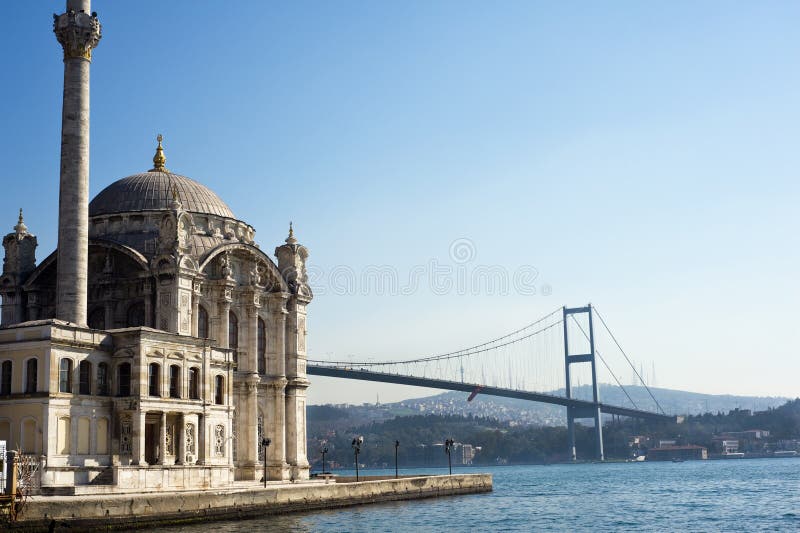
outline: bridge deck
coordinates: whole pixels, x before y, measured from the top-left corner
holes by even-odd
[[[460,391],[469,393],[480,387],[480,393],[488,395],[514,398],[575,408],[577,412],[576,417],[584,416],[591,417],[590,410],[595,408],[595,404],[590,401],[575,399],[546,394],[444,380],[414,377],[366,370],[316,365],[308,365],[307,374],[313,375],[415,386],[438,389]],[[636,418],[668,421],[676,417],[658,413],[598,403],[602,413]]]

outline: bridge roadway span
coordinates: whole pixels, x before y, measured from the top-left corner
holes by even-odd
[[[574,408],[576,412],[575,418],[593,417],[595,405],[592,401],[573,399],[548,394],[531,392],[444,380],[408,376],[357,369],[325,366],[319,365],[308,365],[306,373],[313,375],[415,386],[448,390],[460,391],[470,393],[480,388],[480,394],[513,398],[558,405]],[[602,413],[644,419],[674,421],[675,417],[658,413],[598,403]]]

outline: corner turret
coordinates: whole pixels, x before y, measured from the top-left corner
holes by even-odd
[[[38,243],[36,236],[28,232],[28,229],[24,222],[22,209],[20,209],[18,221],[14,228],[14,232],[8,234],[4,237],[2,242],[5,252],[2,274],[0,278],[0,296],[2,296],[2,315],[0,319],[3,325],[8,325],[24,321],[24,312],[25,304],[22,286],[36,266],[35,251]]]
[[[275,254],[278,260],[278,267],[282,275],[286,281],[292,293],[310,301],[314,297],[308,284],[308,278],[306,268],[306,260],[309,254],[306,247],[298,243],[294,235],[292,223],[290,221],[289,230],[289,234],[284,245],[278,246],[275,250]]]

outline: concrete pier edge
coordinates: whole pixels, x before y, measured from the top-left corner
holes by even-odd
[[[362,481],[357,483],[313,482],[233,489],[222,489],[168,493],[141,493],[120,495],[46,496],[31,497],[24,509],[20,520],[10,526],[14,531],[46,531],[55,519],[57,532],[61,527],[84,531],[126,529],[139,529],[162,525],[173,525],[212,520],[245,519],[273,515],[339,508],[365,504],[492,492],[492,474],[456,474],[451,476],[421,476]]]

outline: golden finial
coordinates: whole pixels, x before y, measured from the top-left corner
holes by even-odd
[[[293,228],[292,222],[290,220],[289,233],[288,238],[284,241],[289,244],[293,244],[297,243],[297,239],[294,237]]]
[[[161,134],[157,134],[157,140],[158,144],[156,150],[156,152],[153,158],[154,167],[150,172],[169,172],[165,167],[166,157],[165,157],[162,145],[163,136]]]

